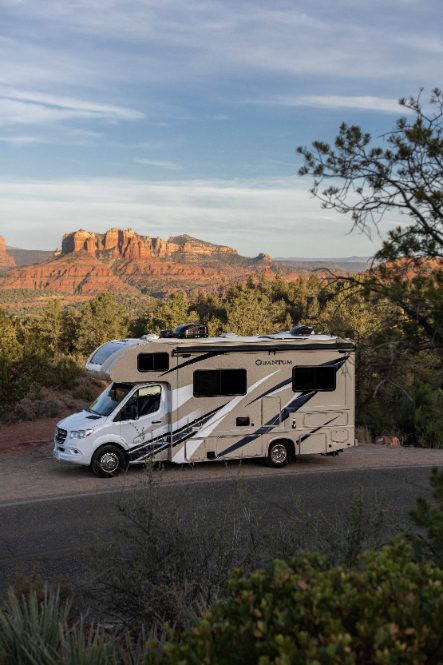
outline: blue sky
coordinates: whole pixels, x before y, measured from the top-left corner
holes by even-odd
[[[372,254],[381,241],[350,231],[350,220],[323,209],[309,194],[310,180],[296,176],[301,162],[294,149],[317,138],[332,140],[341,121],[360,124],[377,136],[390,129],[400,113],[397,98],[441,86],[443,9],[439,0],[253,0],[0,0],[0,232],[11,246],[52,249],[59,245],[63,232],[80,228],[98,231],[117,226],[163,237],[184,233],[236,247],[243,255],[255,255],[263,250],[274,256],[343,256]],[[387,218],[382,233],[397,220]]]

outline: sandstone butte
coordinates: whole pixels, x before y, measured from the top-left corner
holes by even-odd
[[[0,266],[11,266],[15,265],[15,262],[13,257],[9,256],[8,255],[6,251],[6,244],[5,240],[3,236],[0,236]]]
[[[235,249],[226,246],[214,244],[183,235],[164,240],[158,237],[141,236],[134,231],[113,228],[102,234],[81,230],[63,235],[61,249],[55,251],[53,257],[40,263],[19,267],[10,267],[0,278],[0,288],[19,289],[47,289],[74,295],[83,294],[94,294],[104,290],[129,293],[143,292],[160,296],[177,288],[207,288],[223,284],[255,274],[263,274],[270,277],[285,269],[276,269],[267,254],[260,254],[254,258],[241,257]]]

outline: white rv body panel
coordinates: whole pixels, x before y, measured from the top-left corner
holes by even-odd
[[[57,459],[89,465],[96,450],[104,445],[112,444],[122,449],[128,464],[144,462],[148,459],[187,463],[210,460],[266,456],[273,441],[284,441],[294,454],[333,453],[354,445],[355,373],[355,346],[351,341],[323,335],[294,336],[288,333],[247,338],[234,336],[214,338],[184,339],[173,338],[117,340],[104,344],[91,355],[86,364],[89,374],[114,382],[97,401],[99,414],[84,411],[58,422],[54,444],[54,454]]]

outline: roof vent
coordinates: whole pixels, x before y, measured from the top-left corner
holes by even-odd
[[[159,337],[162,338],[168,338],[175,337],[174,332],[173,330],[161,330],[159,334]]]
[[[160,338],[178,338],[182,339],[187,338],[204,338],[208,337],[208,330],[206,325],[191,323],[183,324],[176,327],[175,330],[164,330],[160,331]]]
[[[291,329],[290,334],[293,336],[307,336],[313,334],[313,327],[305,325],[296,325]]]

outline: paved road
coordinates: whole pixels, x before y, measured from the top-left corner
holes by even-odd
[[[369,444],[364,444],[354,448],[347,449],[337,457],[314,455],[303,456],[283,469],[278,471],[269,468],[259,459],[228,463],[212,462],[180,466],[172,465],[164,471],[164,482],[175,483],[204,482],[211,483],[231,477],[251,478],[255,477],[270,478],[299,476],[309,474],[340,472],[344,470],[379,469],[407,467],[429,467],[433,465],[443,465],[443,449],[391,448]],[[52,444],[48,443],[3,454],[0,459],[0,503],[11,503],[72,494],[75,498],[82,494],[93,494],[137,487],[145,483],[146,473],[143,467],[132,466],[127,473],[112,479],[104,479],[96,478],[89,469],[66,463],[55,462],[51,453]]]
[[[247,470],[238,481],[238,474],[219,466],[203,465],[193,478],[191,471],[165,474],[160,481],[162,490],[177,498],[177,505],[184,515],[196,506],[201,507],[201,527],[215,512],[224,511],[229,504],[231,510],[234,485],[240,482],[245,492],[260,499],[265,521],[288,513],[301,503],[311,514],[321,512],[332,517],[341,512],[361,490],[367,503],[373,501],[375,491],[389,514],[400,519],[414,505],[416,496],[429,496],[428,480],[430,463],[421,466],[401,463],[401,455],[394,456],[397,463],[374,469],[358,469],[337,464],[338,459],[345,460],[345,455],[341,458],[321,458],[305,467],[298,463],[280,471],[266,470],[256,462],[240,467]],[[79,493],[8,501],[0,504],[1,535],[0,540],[0,590],[4,590],[14,579],[17,574],[36,570],[49,580],[61,574],[75,582],[84,582],[88,576],[92,545],[98,541],[106,543],[111,539],[123,518],[118,507],[122,499],[131,501],[142,489],[144,476],[141,472],[136,484],[112,486],[107,482],[105,491],[93,489],[86,493],[80,484]],[[432,462],[443,467],[442,451],[429,451],[441,453]],[[396,451],[385,450],[387,462],[391,453]],[[75,469],[76,478],[84,478]]]

